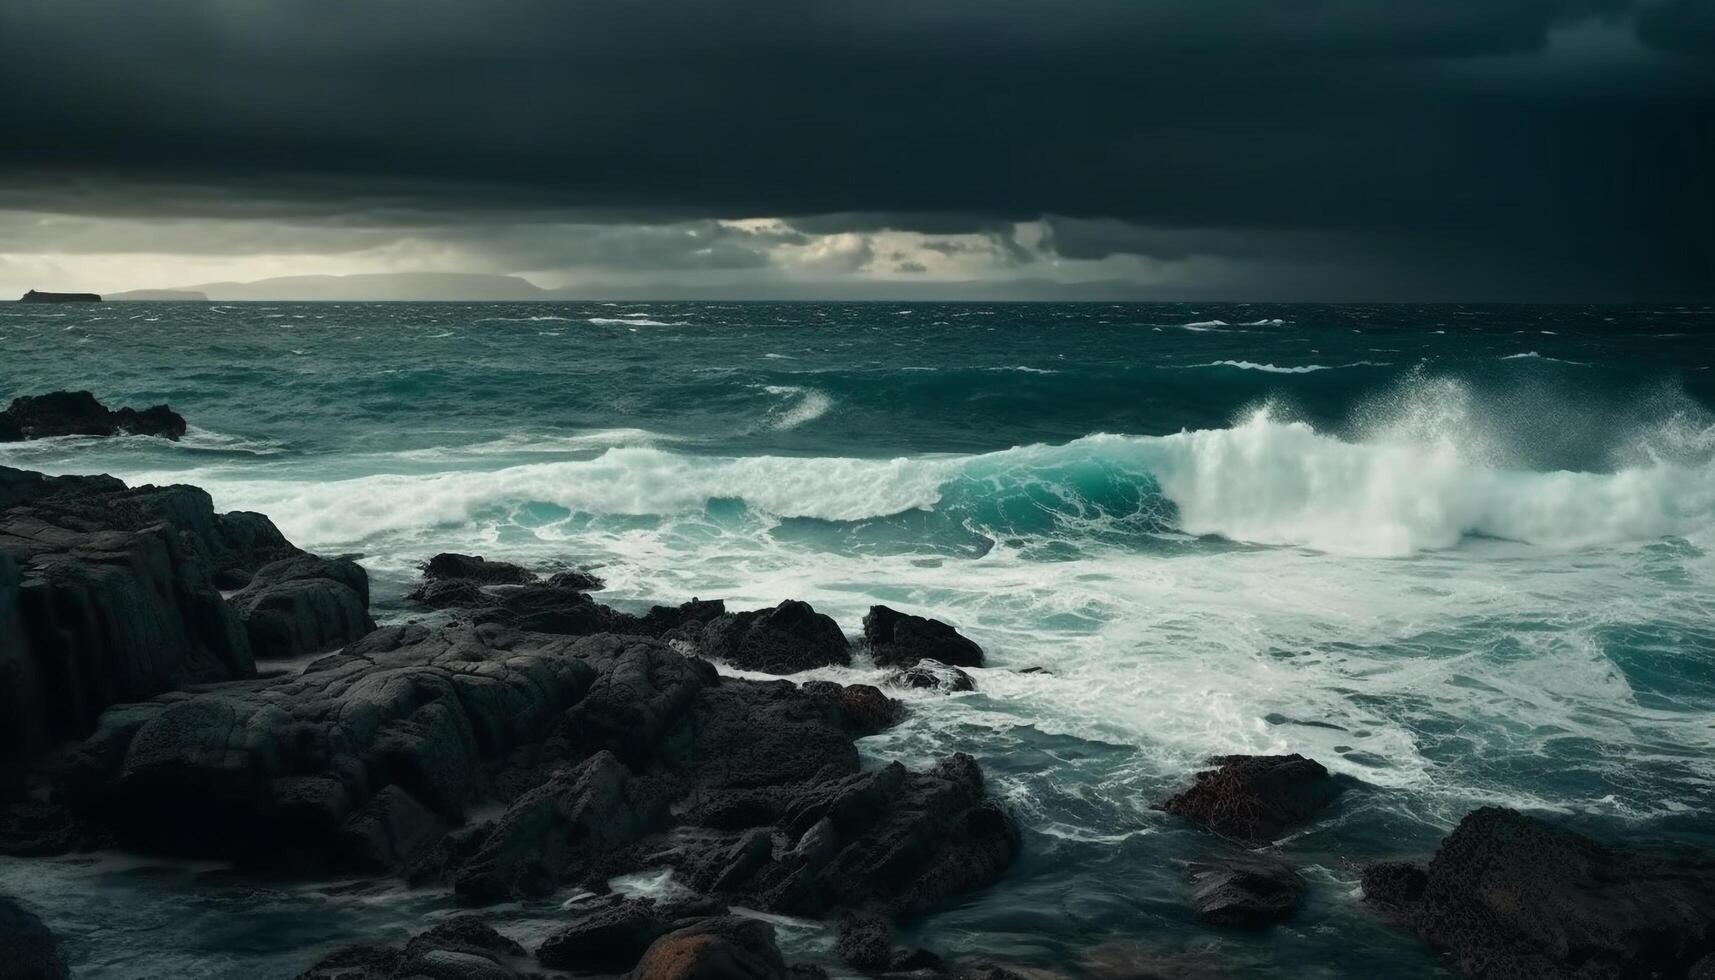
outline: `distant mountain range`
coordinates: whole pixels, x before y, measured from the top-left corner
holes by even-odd
[[[718,285],[666,282],[644,283],[586,283],[564,289],[546,290],[519,276],[463,273],[382,273],[335,276],[308,275],[271,278],[248,282],[217,282],[163,289],[136,290],[106,294],[108,301],[341,301],[348,302],[379,301],[713,300],[934,301],[1088,300],[1115,301],[1153,298],[1133,282],[1106,281],[1069,284],[1043,280],[970,281],[840,281]]]
[[[185,286],[166,290],[140,290],[107,294],[108,301],[146,300],[213,301],[217,302],[240,301],[502,301],[548,299],[554,295],[517,276],[451,273],[386,273],[333,276],[306,275],[270,278],[249,282],[219,282]]]

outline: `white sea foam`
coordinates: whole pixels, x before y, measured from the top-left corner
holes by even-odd
[[[1189,368],[1229,368],[1281,374],[1303,374],[1345,368],[1373,366],[1386,366],[1385,362],[1361,361],[1338,365],[1322,365],[1316,364],[1297,366],[1277,366],[1271,363],[1261,363],[1239,360],[1219,360],[1212,362],[1185,366]]]
[[[823,391],[795,386],[781,386],[771,385],[762,387],[768,394],[788,397],[794,400],[787,405],[771,413],[770,428],[783,431],[794,429],[824,416],[833,406],[833,399]]]
[[[643,326],[667,327],[692,325],[687,321],[678,321],[672,322],[629,316],[616,318],[610,317],[592,317],[586,318],[586,322],[594,325],[611,326],[626,326],[630,327]]]
[[[1350,442],[1259,412],[1236,426],[1157,437],[1094,435],[1060,446],[1031,446],[983,455],[897,458],[705,457],[634,445],[608,449],[595,459],[512,466],[493,472],[383,474],[327,483],[226,480],[216,472],[197,476],[224,506],[269,512],[293,538],[310,545],[351,544],[373,533],[472,521],[482,511],[536,501],[594,514],[667,515],[699,512],[714,499],[737,499],[763,515],[854,521],[946,506],[956,490],[960,505],[981,509],[985,495],[1017,494],[1041,484],[1073,515],[1106,513],[1106,501],[1078,497],[1084,490],[1064,476],[1094,469],[1111,481],[1158,487],[1182,532],[1256,544],[1296,546],[1340,554],[1387,556],[1450,548],[1475,535],[1563,549],[1656,538],[1707,528],[1715,514],[1715,469],[1709,461],[1649,463],[1611,473],[1515,471],[1485,463],[1489,450],[1461,443],[1423,418],[1407,420],[1365,442]],[[794,399],[770,424],[791,429],[827,412],[829,401],[817,391],[776,386],[769,392]],[[491,447],[496,455],[529,450],[502,442]]]

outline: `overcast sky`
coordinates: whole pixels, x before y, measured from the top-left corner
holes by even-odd
[[[771,296],[1130,296],[1167,299],[1629,300],[1715,299],[1715,0],[318,0],[6,0],[0,7],[0,79],[7,111],[0,147],[0,288],[121,290],[300,274],[448,271],[517,274],[547,289]]]

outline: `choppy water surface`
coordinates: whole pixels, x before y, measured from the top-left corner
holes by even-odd
[[[221,508],[263,510],[304,547],[365,555],[381,618],[400,618],[414,563],[441,549],[598,567],[616,604],[722,596],[739,608],[804,597],[853,632],[873,601],[953,620],[991,652],[976,694],[916,698],[909,723],[863,743],[870,757],[922,763],[955,749],[974,753],[1026,825],[1027,853],[1003,884],[919,925],[929,944],[1061,969],[1282,977],[1446,976],[1446,966],[1357,907],[1356,864],[1429,849],[1471,807],[1489,802],[1542,810],[1595,833],[1715,842],[1715,310],[1707,308],[673,303],[669,304],[148,304],[0,311],[0,396],[87,387],[111,404],[172,403],[194,426],[185,442],[57,440],[0,449],[0,464],[203,485]],[[0,886],[45,907],[89,978],[288,976],[333,945],[446,913],[445,897],[376,884],[259,885],[222,872],[108,857],[43,865],[0,864]],[[1312,905],[1289,927],[1238,936],[1196,928],[1184,910],[1184,864],[1221,846],[1147,809],[1212,753],[1301,751],[1367,784],[1284,849],[1312,867]],[[787,924],[788,945],[815,956],[829,938],[815,925]],[[523,914],[524,929],[553,919],[552,904]],[[821,675],[872,681],[864,667]]]

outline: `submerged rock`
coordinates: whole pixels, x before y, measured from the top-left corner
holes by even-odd
[[[1278,838],[1286,829],[1307,820],[1337,796],[1341,788],[1321,764],[1297,754],[1281,756],[1224,756],[1210,760],[1217,768],[1197,773],[1193,785],[1155,807],[1186,819],[1211,831],[1248,842],[1268,842]]]
[[[1192,905],[1200,919],[1214,925],[1228,927],[1260,927],[1289,919],[1299,910],[1305,891],[1305,882],[1294,869],[1280,862],[1254,857],[1227,860],[1215,865],[1198,867],[1192,871]]]
[[[0,416],[0,442],[28,440],[61,436],[112,436],[122,434],[156,436],[176,441],[186,433],[187,427],[184,419],[164,404],[144,409],[123,408],[112,410],[103,405],[88,391],[61,391],[44,395],[17,397]]]
[[[892,671],[885,679],[886,684],[893,687],[954,693],[972,691],[976,689],[975,681],[963,670],[930,660],[923,660],[911,667]]]
[[[456,916],[414,937],[403,947],[367,945],[351,947],[332,954],[298,976],[295,980],[399,980],[422,977],[431,980],[522,980],[526,975],[528,953],[522,946],[473,916]]]
[[[69,975],[68,967],[60,951],[57,939],[39,918],[9,897],[0,896],[0,973],[10,980],[65,980]]]
[[[1373,866],[1364,873],[1366,901],[1410,926],[1433,944],[1451,950],[1467,976],[1491,978],[1682,978],[1695,976],[1715,953],[1715,852],[1608,845],[1511,810],[1485,807],[1466,816],[1423,870],[1396,863]]]
[[[901,613],[885,606],[877,605],[870,609],[863,622],[864,638],[877,665],[885,667],[912,668],[925,659],[954,667],[983,667],[984,655],[980,646],[960,634],[951,626],[938,620]]]

